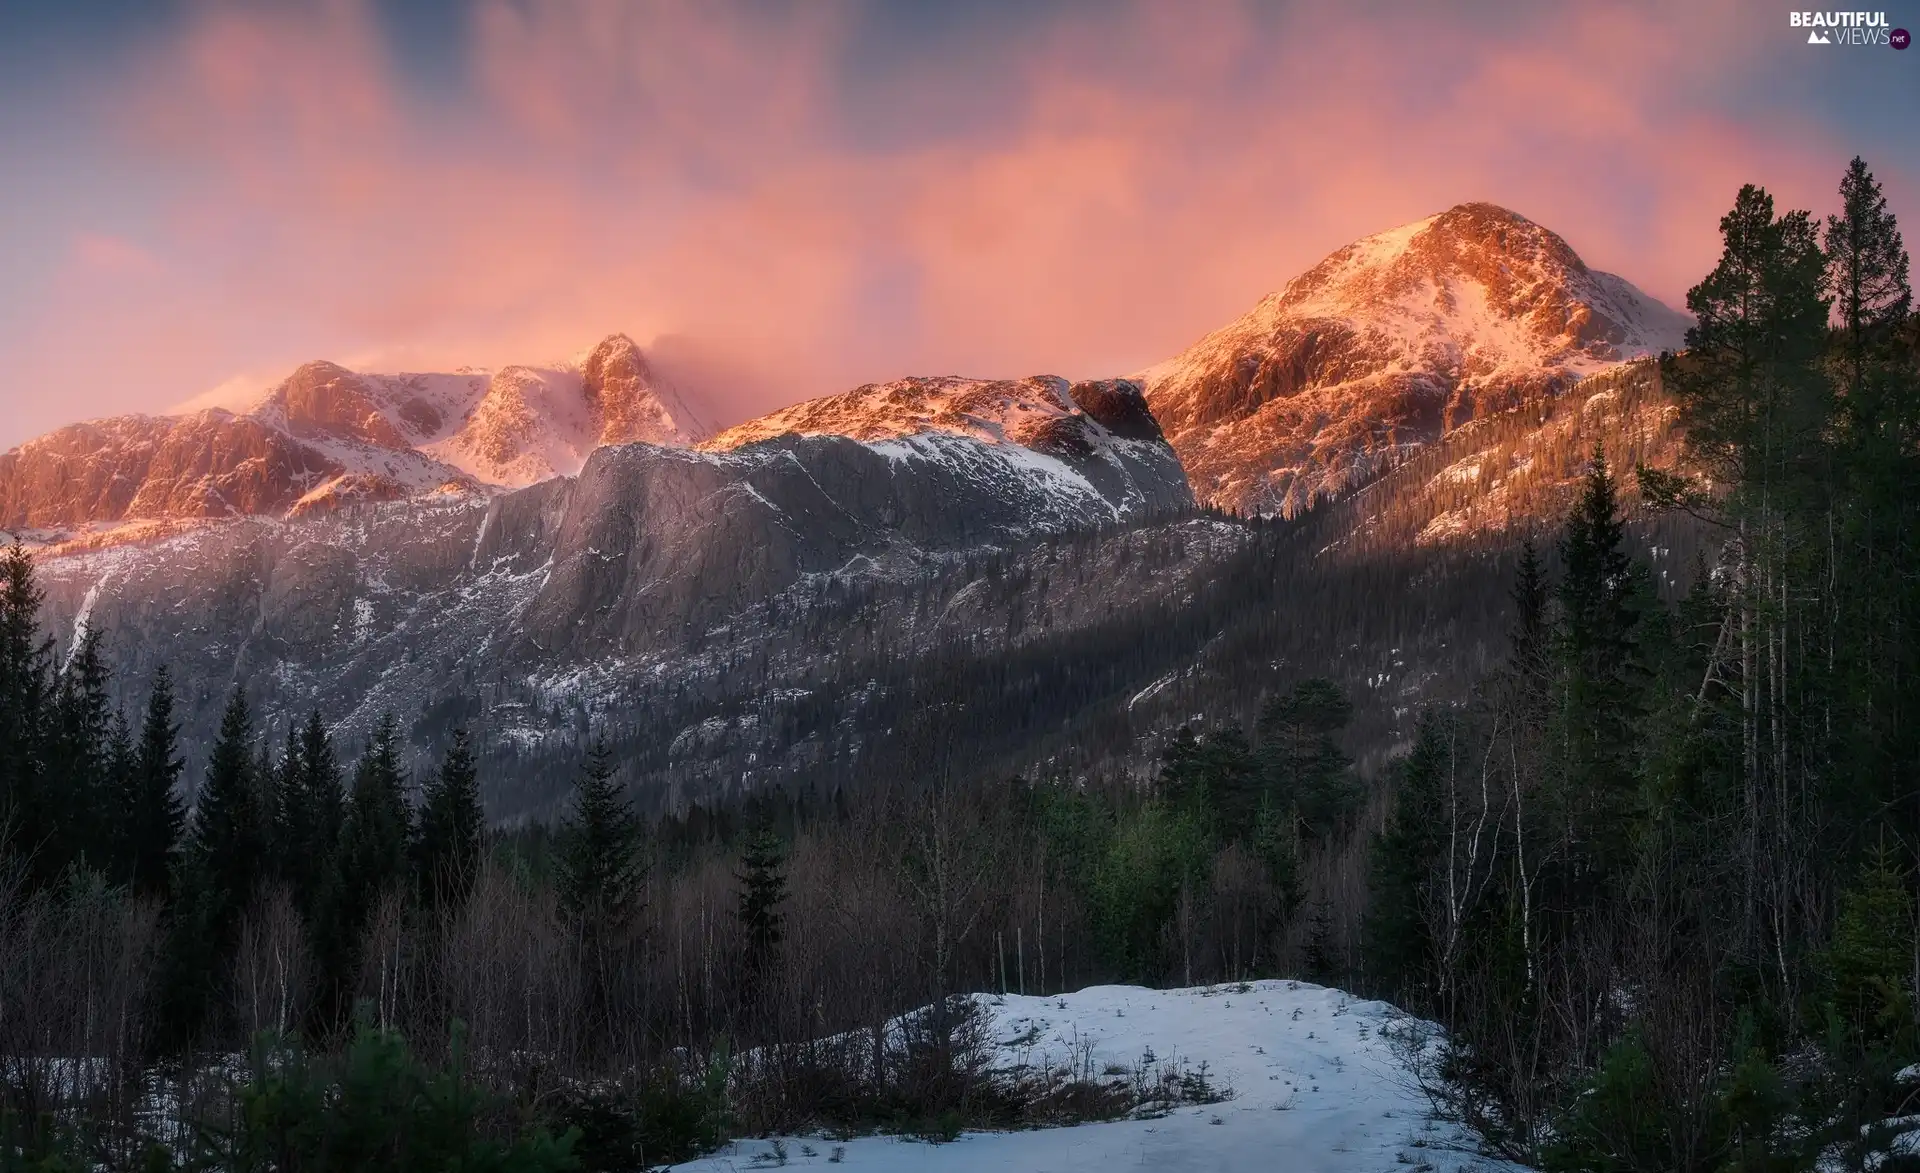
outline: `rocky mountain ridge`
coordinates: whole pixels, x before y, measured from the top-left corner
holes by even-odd
[[[1681,347],[1688,320],[1614,275],[1590,269],[1558,235],[1506,209],[1471,202],[1356,242],[1332,254],[1238,319],[1142,374],[1148,402],[1182,459],[1197,497],[1218,507],[1291,516],[1356,489],[1417,450],[1475,419],[1557,393],[1578,380],[1628,360]]]
[[[69,425],[0,455],[0,529],[51,539],[87,531],[91,545],[150,533],[155,523],[186,523],[231,516],[303,516],[350,504],[449,494],[479,494],[579,472],[594,448],[625,442],[689,445],[712,431],[679,391],[655,375],[641,350],[622,334],[603,339],[579,364],[437,374],[365,375],[324,360],[303,364],[243,414],[214,408],[182,416],[133,415]]]

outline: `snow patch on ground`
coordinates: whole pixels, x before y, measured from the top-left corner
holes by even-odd
[[[1410,1067],[1410,1055],[1434,1029],[1388,1005],[1297,981],[1260,982],[1169,991],[1105,985],[1055,997],[977,996],[990,1017],[1000,1065],[1010,1070],[1046,1063],[1104,1070],[1172,1062],[1190,1070],[1204,1063],[1212,1086],[1232,1093],[1223,1103],[1178,1108],[1164,1116],[1023,1132],[966,1134],[948,1145],[877,1136],[838,1142],[821,1137],[742,1140],[707,1158],[676,1167],[686,1173],[719,1173],[784,1165],[841,1167],[873,1173],[1117,1173],[1122,1170],[1372,1173],[1401,1168],[1447,1173],[1471,1170],[1525,1173],[1513,1164],[1477,1156],[1473,1137],[1459,1125],[1437,1120]]]

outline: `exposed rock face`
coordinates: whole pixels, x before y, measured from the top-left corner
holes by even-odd
[[[0,527],[10,530],[51,528],[136,517],[205,518],[282,512],[316,486],[345,471],[340,463],[282,431],[249,417],[211,410],[184,417],[126,416],[65,427],[0,455]]]
[[[592,451],[600,446],[638,442],[685,447],[705,437],[711,430],[677,391],[656,376],[639,347],[622,334],[603,339],[577,368],[508,367],[494,374],[483,397],[456,433],[431,448],[435,455],[494,485],[523,486],[555,476],[571,476],[580,472]]]
[[[744,622],[769,639],[779,635],[768,608],[806,605],[820,589],[908,581],[963,559],[1192,505],[1177,460],[1165,441],[1121,437],[1082,408],[1064,380],[1040,379],[1007,385],[980,399],[1001,404],[1021,442],[868,420],[879,440],[787,431],[708,451],[633,444],[597,448],[580,473],[490,497],[449,494],[379,503],[376,495],[296,511],[286,518],[240,517],[132,547],[71,551],[42,561],[54,630],[65,634],[80,616],[104,631],[129,688],[162,661],[202,689],[190,702],[189,734],[209,733],[227,680],[272,682],[258,699],[267,718],[282,721],[315,704],[352,736],[382,711],[419,715],[473,696],[480,682],[580,679],[565,692],[570,704],[601,705],[638,673],[650,680]],[[1084,385],[1078,398],[1120,426],[1143,434],[1137,386]],[[542,721],[507,716],[536,740],[557,733]],[[330,490],[362,483],[346,476],[325,482]],[[951,392],[966,381],[926,380]]]
[[[1687,320],[1617,277],[1589,269],[1560,237],[1516,214],[1489,204],[1463,204],[1440,215],[1356,242],[1336,252],[1236,321],[1143,375],[1154,414],[1180,453],[1197,496],[1218,506],[1291,514],[1349,490],[1469,420],[1563,389],[1576,379],[1629,359],[1680,346]]]
[[[653,370],[638,346],[626,335],[613,335],[599,343],[581,367],[582,391],[600,425],[594,438],[597,445],[643,442],[659,445],[685,445],[710,436],[712,430],[690,407],[676,389],[665,383]]]
[[[1154,424],[1137,383],[1120,379],[1074,385],[1051,375],[1017,380],[978,380],[955,377],[911,378],[863,386],[845,393],[808,401],[724,431],[700,446],[707,451],[729,451],[794,437],[839,437],[861,441],[890,461],[910,461],[941,470],[933,482],[952,481],[950,511],[964,510],[964,485],[992,484],[996,505],[983,515],[1004,520],[984,523],[987,529],[1018,516],[1045,527],[1050,517],[1070,517],[1062,528],[1188,508],[1194,503],[1183,471]],[[957,518],[962,527],[976,525],[976,518]]]
[[[389,448],[410,448],[410,439],[380,411],[362,378],[354,373],[329,362],[312,362],[299,367],[253,414],[276,421],[297,438],[354,440]],[[423,430],[434,431],[442,421],[431,406],[408,400],[411,419],[426,426]]]
[[[497,372],[391,375],[357,373],[328,361],[307,362],[242,415],[215,410],[179,417],[131,416],[71,425],[0,456],[0,529],[94,528],[95,540],[108,540],[97,528],[107,523],[313,512],[457,489],[524,486],[553,476],[577,474],[596,446],[637,441],[689,445],[710,432],[683,396],[655,376],[638,346],[621,334],[602,341],[579,365],[544,368],[510,366]]]

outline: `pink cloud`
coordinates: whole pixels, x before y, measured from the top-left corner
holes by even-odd
[[[1475,198],[1503,203],[1561,232],[1588,259],[1675,303],[1714,259],[1714,224],[1741,182],[1763,181],[1786,201],[1823,207],[1853,145],[1816,126],[1734,120],[1703,98],[1773,50],[1726,5],[1692,6],[1682,15],[1604,4],[1470,28],[1424,6],[1303,12],[1273,21],[1237,7],[1143,5],[1045,21],[1006,43],[891,69],[884,84],[856,85],[851,12],[811,5],[778,22],[690,0],[670,5],[489,3],[476,13],[461,92],[423,96],[362,6],[341,1],[308,12],[212,7],[128,74],[102,103],[115,134],[153,176],[154,238],[89,235],[47,289],[15,366],[73,410],[172,403],[247,370],[282,368],[314,356],[403,354],[411,365],[540,361],[575,352],[611,330],[681,339],[734,381],[720,392],[735,415],[865,380],[912,372],[1113,374],[1165,358],[1347,240]],[[885,101],[893,123],[929,120],[925,135],[866,133],[852,101]],[[989,117],[960,129],[934,123],[990,85]],[[120,344],[79,370],[71,361],[76,338],[106,335]],[[1878,164],[1893,193],[1915,191],[1913,178]]]

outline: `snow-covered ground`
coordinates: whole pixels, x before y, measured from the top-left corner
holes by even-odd
[[[1181,1106],[1161,1117],[1007,1133],[969,1133],[946,1145],[876,1135],[841,1142],[813,1137],[744,1140],[679,1169],[686,1173],[829,1165],[875,1173],[1109,1173],[1138,1169],[1200,1173],[1383,1173],[1388,1170],[1521,1172],[1516,1166],[1476,1156],[1473,1138],[1457,1125],[1438,1121],[1408,1066],[1406,1038],[1419,1038],[1424,1026],[1388,1005],[1301,982],[1264,982],[1170,991],[1105,985],[1057,997],[983,997],[992,1020],[992,1035],[1006,1065],[1091,1067],[1094,1072],[1174,1064],[1191,1071],[1204,1062],[1209,1083],[1229,1096],[1220,1103]]]

